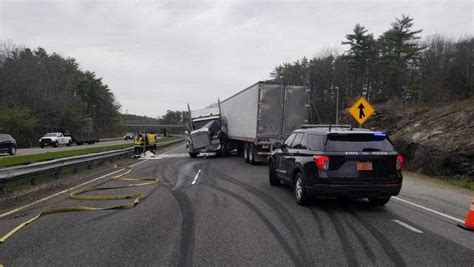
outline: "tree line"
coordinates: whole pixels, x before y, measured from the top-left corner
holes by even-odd
[[[275,68],[270,74],[273,81],[284,83],[309,85],[311,92],[311,119],[313,123],[334,123],[336,108],[336,96],[339,95],[339,106],[341,110],[346,108],[359,96],[366,96],[370,102],[376,103],[389,101],[419,103],[430,105],[438,105],[446,102],[464,99],[474,96],[474,37],[467,37],[457,40],[453,40],[437,35],[421,39],[422,29],[414,29],[414,19],[403,15],[393,22],[388,30],[376,37],[360,24],[356,24],[351,33],[347,34],[341,44],[348,49],[341,55],[334,52],[326,52],[310,59],[304,57],[291,63],[285,63]]]
[[[124,114],[123,117],[125,124],[130,125],[181,125],[185,124],[188,120],[188,111],[176,111],[169,110],[162,116],[157,116],[157,118],[152,118],[147,116],[143,116],[131,114]]]
[[[122,118],[119,112],[120,107],[109,87],[94,72],[81,70],[79,65],[74,58],[66,58],[56,53],[49,54],[42,48],[33,49],[27,48],[20,48],[10,43],[2,42],[0,46],[0,132],[12,134],[20,146],[29,146],[36,145],[39,137],[50,131],[69,131],[74,134],[86,125],[91,125],[94,132],[98,137],[109,137],[121,132]]]

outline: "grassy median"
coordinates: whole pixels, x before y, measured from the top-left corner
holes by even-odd
[[[10,167],[12,166],[29,164],[37,162],[50,160],[67,157],[89,154],[121,149],[132,147],[134,143],[125,144],[108,146],[99,147],[83,148],[79,149],[50,152],[43,153],[31,155],[27,155],[8,157],[0,158],[0,168]],[[157,140],[158,143],[164,142],[176,139],[178,137],[173,137],[167,136]]]

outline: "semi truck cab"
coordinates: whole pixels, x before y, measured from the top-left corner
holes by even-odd
[[[191,117],[190,130],[187,137],[188,140],[187,147],[189,155],[194,158],[201,153],[211,152],[221,154],[226,154],[225,140],[226,136],[219,110],[218,108],[207,108],[202,110],[190,111],[188,104],[188,109]]]

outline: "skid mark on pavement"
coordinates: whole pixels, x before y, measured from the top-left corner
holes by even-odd
[[[337,234],[339,240],[342,247],[343,252],[345,256],[348,266],[358,266],[358,264],[357,257],[353,248],[349,242],[348,241],[349,239],[347,234],[341,221],[335,215],[332,210],[331,210],[327,208],[323,208],[323,210],[326,214],[332,223]]]
[[[324,239],[326,239],[325,234],[322,223],[320,219],[318,214],[317,213],[314,209],[311,208],[309,209],[312,215],[315,220],[318,227],[318,229],[320,236]]]
[[[351,224],[346,221],[345,220],[346,225],[350,228],[357,238],[362,245],[362,246],[368,257],[371,262],[375,265],[376,256],[375,255],[371,249],[369,243],[365,237]]]
[[[395,249],[389,240],[378,230],[369,222],[351,209],[346,205],[344,205],[345,210],[363,226],[367,229],[372,236],[378,241],[382,248],[385,253],[396,266],[406,266],[406,264],[399,252]]]
[[[289,244],[286,240],[268,218],[259,210],[257,206],[256,206],[246,199],[239,195],[233,192],[220,187],[216,185],[208,185],[212,188],[231,197],[245,205],[255,213],[269,230],[270,232],[280,245],[290,259],[293,263],[293,264],[297,266],[301,266],[308,265],[308,263],[298,257]]]
[[[182,189],[182,188],[172,185],[168,177],[175,173],[177,162],[167,161],[161,166],[163,167],[161,171],[162,174],[161,179],[167,184],[162,184],[173,196],[177,201],[180,208],[182,218],[181,229],[181,236],[179,246],[179,251],[180,255],[178,256],[179,260],[178,266],[192,266],[193,264],[194,251],[195,241],[195,229],[194,214],[192,202]],[[172,171],[172,173],[167,173],[168,170]]]
[[[215,178],[210,180],[213,181],[213,185],[217,185],[216,180],[223,180],[234,185],[239,187],[261,200],[269,206],[288,230],[295,241],[298,250],[302,255],[306,262],[311,263],[315,263],[310,252],[309,254],[302,244],[300,240],[305,237],[304,233],[297,222],[285,207],[272,197],[264,192],[237,179],[229,175],[223,173],[216,169],[210,166],[208,168],[210,176]]]

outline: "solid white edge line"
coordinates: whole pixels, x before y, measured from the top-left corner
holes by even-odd
[[[424,232],[420,230],[401,221],[394,219],[395,220],[391,220],[398,224],[416,233],[422,234]]]
[[[117,173],[126,169],[124,168],[118,170],[104,175],[94,179],[75,186],[61,191],[53,194],[25,205],[12,210],[4,213],[0,214],[0,218],[2,218],[35,205],[65,193],[71,191],[88,184],[92,183],[96,181],[107,177]],[[142,161],[140,162],[139,162],[129,166],[129,167],[133,167],[146,162],[147,161]]]
[[[199,169],[194,178],[192,182],[192,186],[193,185],[196,183],[199,176],[201,172],[201,169]]]
[[[464,223],[464,221],[460,219],[454,217],[437,211],[423,206],[406,200],[402,199],[398,197],[392,197],[392,198],[400,201],[414,206],[419,208],[436,214],[446,218],[450,219],[459,223]]]

